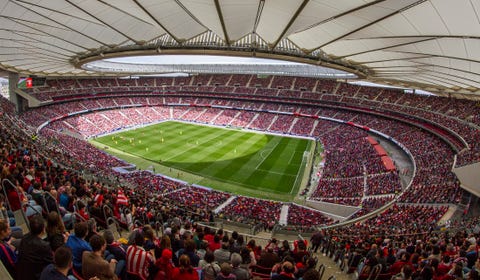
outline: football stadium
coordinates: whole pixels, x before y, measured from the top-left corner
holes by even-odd
[[[2,167],[0,201],[0,279],[121,279],[125,280],[320,279],[480,279],[480,2],[469,0],[337,1],[329,0],[254,0],[232,1],[208,0],[120,0],[114,1],[0,0],[0,135]]]

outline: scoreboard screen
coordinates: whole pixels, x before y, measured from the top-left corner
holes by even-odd
[[[46,78],[44,77],[31,77],[32,81],[32,87],[38,87],[45,86],[46,82]]]
[[[45,86],[46,82],[46,78],[42,77],[38,77],[30,76],[32,77],[22,78],[20,79],[18,83],[18,87],[21,88],[25,89],[26,88],[38,87]]]

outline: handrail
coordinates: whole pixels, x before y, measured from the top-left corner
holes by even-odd
[[[118,234],[119,238],[121,235],[119,228],[120,228],[117,220],[112,216],[106,219],[106,225],[108,229],[112,230],[111,226],[114,225],[115,227],[115,229],[114,229]]]
[[[7,182],[14,186],[12,182],[11,181],[7,179],[3,179],[2,182],[2,188],[5,198],[5,202],[7,206],[8,210],[9,210],[13,212],[11,207],[9,199],[8,200],[7,187],[5,185]]]
[[[317,271],[319,272],[319,276],[318,280],[322,280],[323,276],[325,272],[325,265],[323,264],[321,264],[318,269]]]
[[[64,226],[65,228],[65,223],[64,223],[60,209],[56,199],[51,193],[47,192],[43,192],[42,199],[43,207],[46,212],[50,212],[47,201],[47,198],[52,199],[56,202],[54,203],[55,207],[55,210],[58,214],[62,223]]]
[[[88,220],[79,214],[81,213],[77,212],[79,211],[79,207],[78,205],[80,201],[81,200],[76,200],[74,204],[74,211],[72,217],[75,217],[76,220],[78,218],[81,222],[85,222]],[[89,216],[90,218],[91,216],[89,212],[87,207],[85,205],[85,210]]]
[[[72,219],[76,218],[75,219],[75,220],[78,219],[82,222],[86,222],[87,220],[77,212],[74,212],[72,216]]]
[[[133,219],[132,212],[128,207],[124,207],[121,211],[125,220],[125,224],[127,225],[127,229],[130,229],[133,225]],[[122,222],[122,219],[121,220]]]
[[[266,245],[270,240],[270,238],[266,238],[253,235],[249,234],[246,234],[242,233],[241,235],[245,237],[245,241],[247,244],[249,240],[252,239],[256,240],[257,242],[260,241],[264,242]],[[197,222],[197,224],[203,227],[206,227],[217,230],[222,228],[210,225],[211,223]],[[234,231],[226,229],[225,230],[222,226],[223,231],[226,232],[232,233]]]
[[[106,224],[108,218],[113,217],[113,211],[107,204],[103,204],[102,209],[103,215],[105,217],[103,217]],[[109,213],[112,215],[107,215]]]
[[[28,217],[27,217],[25,212],[23,209],[22,201],[20,199],[20,194],[16,186],[8,179],[3,179],[2,182],[2,188],[5,195],[5,199],[9,208],[12,212],[15,212],[20,211],[21,215],[17,217],[17,216],[15,218],[17,226],[24,224],[27,226],[29,231],[30,231],[30,227]],[[20,204],[21,206],[19,210],[13,211],[13,210],[8,199],[7,188],[7,184],[8,184],[13,188],[14,188],[17,193],[18,199],[20,200]],[[17,218],[20,218],[24,220],[22,221],[17,221]],[[30,206],[28,203],[26,204]]]

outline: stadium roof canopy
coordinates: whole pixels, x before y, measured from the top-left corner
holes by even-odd
[[[164,54],[210,54],[283,59],[330,67],[350,72],[361,78],[372,82],[466,95],[480,96],[480,1],[474,0],[285,0],[0,0],[0,67],[8,71],[46,76],[63,76],[106,75],[82,67],[85,63],[104,58],[131,55]]]

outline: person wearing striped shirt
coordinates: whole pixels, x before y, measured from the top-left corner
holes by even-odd
[[[17,256],[15,253],[15,249],[10,243],[6,241],[10,238],[11,232],[10,226],[8,221],[4,219],[0,219],[0,259],[11,276],[15,276],[15,268],[17,260]]]
[[[126,257],[126,261],[127,273],[137,274],[145,279],[147,279],[149,275],[149,271],[148,269],[151,264],[155,262],[154,256],[149,252],[142,247],[144,243],[144,234],[138,230],[134,232],[134,243],[127,248]]]

